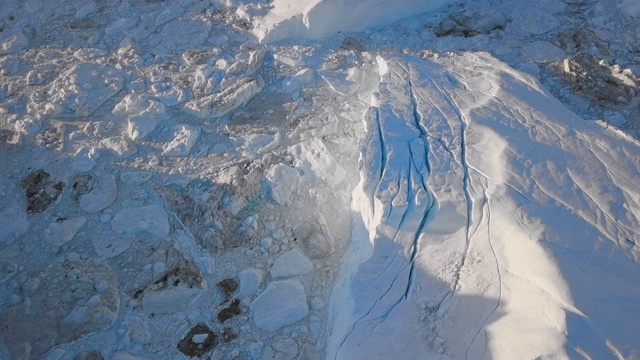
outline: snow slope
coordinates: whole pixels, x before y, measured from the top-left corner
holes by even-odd
[[[600,124],[586,123],[565,108],[528,76],[513,70],[484,52],[449,57],[437,63],[410,57],[378,56],[381,81],[364,118],[366,132],[360,162],[361,180],[354,195],[354,230],[352,246],[333,297],[333,328],[328,350],[328,359],[395,358],[400,351],[405,359],[515,358],[528,359],[550,356],[560,358],[584,356],[600,359],[634,355],[640,328],[636,300],[640,294],[637,283],[639,250],[635,245],[640,213],[638,205],[640,157],[638,143]],[[618,322],[624,312],[628,321]]]
[[[370,27],[390,24],[400,19],[434,10],[443,6],[454,2],[454,0],[411,0],[389,1],[380,0],[368,1],[322,0],[304,1],[276,0],[271,3],[266,15],[255,18],[253,33],[261,42],[271,42],[289,39],[319,39],[342,31],[346,32],[361,31]]]

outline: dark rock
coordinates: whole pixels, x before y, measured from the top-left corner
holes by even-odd
[[[222,334],[222,338],[223,342],[228,343],[238,338],[239,334],[237,330],[233,328],[227,327],[225,329],[224,327]]]
[[[21,180],[20,184],[27,198],[27,212],[30,214],[34,214],[39,213],[47,209],[50,205],[56,201],[66,185],[61,181],[57,182],[49,178],[51,175],[43,170],[37,170]]]
[[[488,34],[495,30],[500,30],[504,29],[507,23],[507,19],[501,13],[493,11],[478,11],[468,10],[461,13],[456,13],[445,19],[434,29],[434,33],[439,37],[451,35],[456,36],[472,37],[481,34]]]
[[[340,49],[343,50],[361,52],[365,51],[365,49],[361,41],[353,37],[346,37],[340,45]]]
[[[198,324],[190,330],[184,338],[178,343],[177,348],[183,354],[190,357],[194,357],[203,355],[214,348],[218,343],[215,332],[207,326],[203,324]],[[197,343],[193,341],[193,337],[200,334],[205,334],[209,336],[201,343]]]
[[[630,103],[636,96],[640,90],[640,79],[629,72],[622,72],[620,67],[615,65],[610,65],[590,55],[585,54],[581,54],[574,57],[567,58],[562,62],[561,66],[556,66],[570,82],[573,91],[601,103],[620,104],[626,105]]]
[[[20,139],[20,135],[16,132],[11,130],[5,129],[0,129],[0,149],[9,151],[10,150],[14,150],[19,148],[21,143]]]
[[[241,312],[241,301],[238,299],[236,299],[232,301],[230,305],[225,308],[218,313],[218,320],[222,323],[223,323],[229,319],[234,317],[240,314]]]
[[[227,278],[217,283],[218,288],[220,289],[225,296],[225,298],[229,298],[231,294],[233,294],[238,288],[238,284],[235,280],[231,278]]]
[[[83,195],[89,192],[92,188],[93,182],[93,177],[89,174],[80,174],[75,176],[73,182],[71,193],[70,195],[73,200],[77,200]]]

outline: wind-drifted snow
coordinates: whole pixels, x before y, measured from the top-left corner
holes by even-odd
[[[370,1],[324,0],[303,1],[275,0],[270,4],[270,8],[265,16],[254,22],[253,32],[261,42],[270,42],[294,38],[319,39],[340,31],[360,31],[372,26],[390,24],[402,18],[433,10],[453,2],[452,0],[431,0],[427,1],[413,0],[389,1],[380,0]]]
[[[597,123],[585,123],[551,97],[531,79],[482,53],[450,57],[438,64],[405,57],[379,58],[381,82],[364,119],[366,131],[360,163],[361,181],[354,195],[354,205],[360,215],[355,219],[352,250],[345,263],[332,300],[333,329],[327,357],[339,359],[392,358],[397,349],[403,349],[403,359],[418,359],[435,352],[455,359],[484,352],[495,358],[534,358],[542,354],[574,357],[584,349],[601,358],[616,355],[616,344],[633,344],[638,313],[628,314],[636,319],[624,324],[610,322],[618,310],[602,303],[602,288],[627,308],[640,293],[632,284],[635,250],[623,246],[638,224],[638,149],[637,142],[620,136]],[[616,260],[605,265],[617,284],[608,283],[601,278],[602,256],[596,249],[607,246]]]

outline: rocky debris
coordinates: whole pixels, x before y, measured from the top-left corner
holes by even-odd
[[[289,166],[282,164],[277,164],[271,167],[267,175],[267,182],[270,192],[271,198],[280,205],[287,206],[291,205],[293,201],[293,197],[297,194],[300,180],[300,175],[297,170]]]
[[[220,322],[223,323],[228,320],[234,317],[239,315],[241,312],[241,301],[238,299],[234,299],[231,303],[220,311],[218,313],[217,317]]]
[[[168,156],[187,156],[196,142],[200,134],[200,130],[199,128],[186,125],[181,125],[176,128],[173,140],[168,143],[164,148],[161,155]]]
[[[553,62],[560,61],[564,59],[566,55],[564,51],[558,47],[551,43],[547,41],[534,41],[523,46],[521,53],[524,58],[538,63]]]
[[[10,151],[19,149],[22,143],[20,139],[20,133],[15,131],[6,129],[0,129],[0,150],[6,151]],[[23,122],[21,123],[16,122],[16,130],[20,127],[29,126]],[[21,129],[21,132],[26,132]]]
[[[258,75],[241,78],[218,93],[194,99],[186,103],[184,111],[202,119],[213,118],[220,117],[245,104],[264,88],[265,84],[264,80]]]
[[[155,129],[159,121],[168,119],[169,115],[166,113],[165,106],[162,102],[156,101],[143,94],[130,94],[125,97],[114,107],[113,114],[118,116],[127,120],[127,136],[133,140],[139,140],[144,138]]]
[[[301,242],[307,255],[315,259],[323,258],[332,254],[334,250],[334,240],[330,232],[325,219],[320,213],[315,216],[307,219],[297,227],[294,230],[294,234]]]
[[[62,181],[58,181],[51,179],[51,175],[43,170],[37,170],[21,180],[20,184],[27,198],[27,213],[32,214],[36,214],[42,212],[51,206],[58,198],[62,192],[66,184]]]
[[[53,82],[47,91],[48,101],[45,106],[41,101],[34,102],[34,107],[39,110],[36,115],[42,114],[55,116],[74,117],[81,117],[90,115],[100,106],[122,89],[124,78],[119,71],[109,66],[92,63],[83,63],[72,67]]]
[[[260,286],[264,278],[265,273],[262,269],[252,268],[248,268],[240,271],[239,276],[240,283],[239,292],[240,296],[245,297],[252,295]]]
[[[49,224],[44,233],[44,237],[47,242],[55,246],[60,246],[73,239],[80,228],[85,225],[86,217],[69,218],[63,217],[57,217]]]
[[[561,69],[562,73],[571,83],[573,91],[584,95],[599,102],[603,102],[615,104],[628,104],[634,99],[640,102],[639,96],[640,80],[631,71],[623,70],[620,66],[616,65],[611,66],[606,61],[597,59],[589,55],[584,54],[563,60]]]
[[[295,249],[287,252],[278,257],[270,269],[271,278],[279,278],[305,275],[309,273],[313,270],[313,264],[300,252]]]
[[[136,308],[140,307],[147,315],[170,314],[187,310],[191,299],[202,291],[203,278],[199,268],[193,263],[189,261],[182,261],[170,270],[165,272],[161,277],[135,292],[133,296]]]
[[[175,214],[180,220],[189,230],[194,237],[197,243],[206,249],[215,250],[217,246],[212,231],[211,227],[215,215],[214,211],[218,208],[215,194],[207,192],[202,189],[186,188],[188,189],[181,189],[171,186],[158,186],[155,190],[163,199],[169,211]],[[204,202],[196,201],[196,198],[206,198],[210,201]]]
[[[165,275],[173,269],[182,268],[188,269],[193,268],[193,272],[198,273],[197,266],[186,259],[183,253],[175,247],[173,242],[162,240],[157,240],[147,243],[142,243],[140,238],[136,239],[137,244],[128,251],[119,255],[112,260],[115,262],[129,281],[123,281],[121,285],[123,292],[135,297],[137,293],[156,282],[162,282]]]
[[[75,358],[74,356],[74,360],[105,360],[104,356],[98,351],[96,350],[92,350],[92,351],[85,352],[78,354]]]
[[[73,182],[72,188],[70,193],[70,197],[74,200],[78,200],[81,196],[89,192],[93,187],[93,176],[87,173],[83,174],[79,174],[74,177]]]
[[[345,39],[343,40],[339,46],[339,49],[342,50],[348,51],[363,52],[365,51],[365,47],[359,39],[352,37],[345,37]]]
[[[610,52],[602,41],[597,37],[592,29],[586,28],[585,29],[573,30],[560,32],[554,36],[552,40],[553,44],[561,48],[568,54],[573,56],[587,52],[603,58],[607,58],[611,56]]]
[[[141,232],[145,232],[153,235],[157,237],[164,237],[168,235],[170,230],[168,216],[164,208],[159,203],[146,206],[126,209],[117,212],[111,222],[111,227],[114,232],[119,235],[124,234],[132,235]]]
[[[177,348],[180,352],[189,357],[198,357],[205,354],[217,346],[218,342],[216,333],[205,324],[199,324],[190,329],[189,331],[182,340],[178,343]]]
[[[247,217],[244,221],[237,223],[233,230],[233,236],[232,234],[224,244],[231,247],[237,247],[246,244],[254,243],[257,239],[257,221],[252,217]]]
[[[92,185],[94,185],[91,191],[81,196],[79,203],[82,210],[89,213],[92,213],[100,211],[112,204],[116,197],[117,193],[117,187],[115,177],[112,175],[105,175],[98,179],[99,180]]]
[[[238,288],[238,284],[235,279],[231,278],[227,278],[217,283],[217,286],[220,290],[225,296],[225,298],[229,298]]]
[[[221,334],[221,335],[223,342],[228,343],[238,338],[239,337],[239,333],[236,329],[229,327],[225,327],[227,328],[224,328]]]
[[[33,359],[40,358],[54,347],[77,339],[83,335],[106,329],[114,323],[118,316],[120,309],[119,285],[115,273],[107,264],[96,265],[91,261],[73,254],[65,261],[59,260],[15,279],[18,290],[17,295],[22,301],[6,310],[0,317],[1,331],[4,342],[14,359]]]
[[[504,29],[507,23],[506,17],[499,12],[487,10],[468,10],[460,13],[456,13],[445,19],[434,29],[434,33],[439,37],[452,35],[457,36],[472,37],[481,34],[487,34],[495,30],[500,30]]]
[[[267,287],[249,306],[252,312],[254,321],[257,327],[264,330],[271,331],[275,331],[285,326],[291,325],[306,317],[309,312],[306,295],[303,284],[296,278],[272,282]]]
[[[162,196],[169,211],[173,212],[194,237],[198,244],[210,251],[250,244],[257,238],[257,221],[250,215],[257,212],[262,202],[261,188],[258,181],[251,180],[252,177],[262,177],[262,168],[229,168],[219,179],[213,179],[215,183],[208,179],[195,179],[185,186],[170,185],[156,187],[156,192]],[[227,182],[234,184],[228,186]]]

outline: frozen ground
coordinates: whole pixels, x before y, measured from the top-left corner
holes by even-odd
[[[640,9],[634,0],[347,1],[151,0],[141,1],[7,0],[0,7],[0,359],[306,359],[640,359],[640,79]]]

